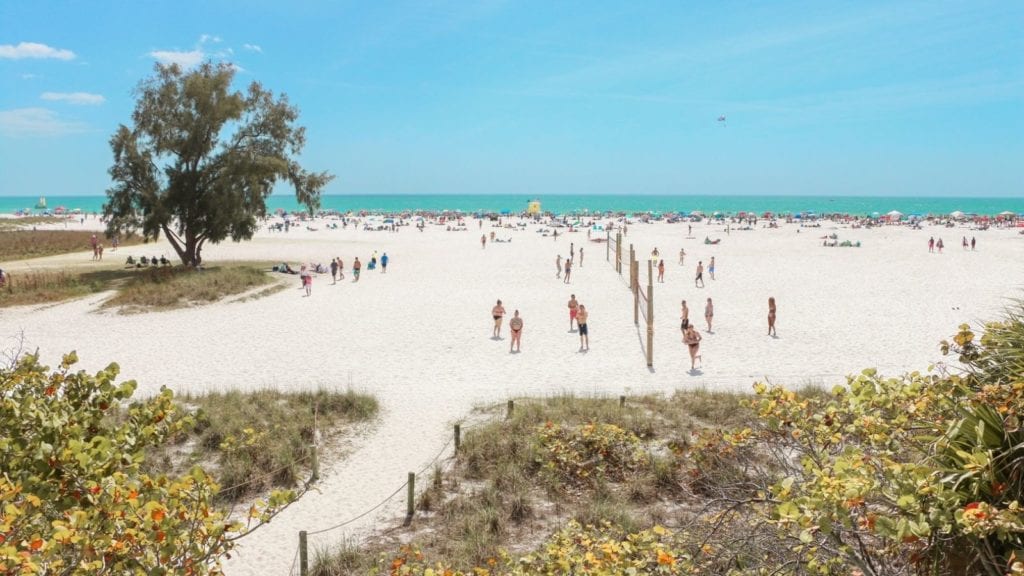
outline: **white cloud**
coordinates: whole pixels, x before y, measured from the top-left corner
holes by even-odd
[[[262,48],[258,45],[245,43],[242,47],[246,50],[254,52],[261,53],[263,52]]]
[[[16,45],[6,44],[0,46],[0,58],[15,59],[33,58],[38,59],[52,58],[62,60],[73,60],[76,56],[71,50],[54,48],[45,44],[29,42],[22,42]]]
[[[72,104],[81,105],[98,105],[105,103],[105,97],[101,95],[83,92],[64,93],[48,92],[44,92],[41,96],[42,100],[55,101],[64,101]]]
[[[206,53],[200,49],[188,51],[152,51],[148,54],[158,61],[165,64],[177,64],[184,68],[190,68],[199,64],[206,59]]]
[[[88,126],[80,122],[64,120],[54,111],[43,108],[19,108],[21,109],[0,110],[0,135],[9,136],[58,136],[82,132],[88,129]]]
[[[206,34],[200,35],[199,43],[204,44],[208,42],[215,43],[219,43],[223,40],[219,36]]]
[[[40,76],[36,74],[30,73],[23,73],[25,74],[21,74],[21,78],[24,79],[28,80],[33,79],[40,78]]]

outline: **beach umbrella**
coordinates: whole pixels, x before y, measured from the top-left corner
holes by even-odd
[[[1001,216],[1015,216],[1015,213],[1011,211],[1004,211],[998,214]]]
[[[887,216],[892,217],[898,218],[904,216],[902,215],[904,214],[897,210],[892,210],[886,214]]]
[[[507,209],[504,209],[500,211],[500,214],[504,215],[508,215],[512,212],[511,211]]]
[[[692,216],[703,216],[703,214],[702,212],[698,210],[693,210],[695,211],[691,211],[690,214]]]
[[[961,211],[957,210],[950,213],[950,216],[954,218],[960,218],[964,217],[964,213]]]

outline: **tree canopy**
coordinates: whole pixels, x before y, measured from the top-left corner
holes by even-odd
[[[109,171],[114,184],[107,192],[108,201],[104,206],[108,234],[140,230],[147,239],[165,235],[184,265],[199,265],[204,244],[251,238],[257,228],[257,219],[266,214],[266,200],[277,181],[286,181],[293,187],[298,201],[312,211],[319,207],[321,190],[334,177],[327,172],[307,172],[295,159],[305,145],[305,128],[294,126],[299,114],[284,94],[278,97],[253,81],[245,92],[230,90],[236,71],[232,65],[205,63],[190,72],[175,64],[157,64],[155,74],[139,83],[132,127],[120,125],[110,141],[115,161]]]

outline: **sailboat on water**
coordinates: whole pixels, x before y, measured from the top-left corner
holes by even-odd
[[[46,200],[44,196],[40,196],[39,200],[35,206],[35,209],[40,210],[44,210],[47,208],[47,204]]]

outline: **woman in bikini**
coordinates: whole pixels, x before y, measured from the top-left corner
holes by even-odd
[[[502,323],[502,319],[505,313],[505,309],[503,307],[500,298],[492,309],[492,315],[494,322],[493,339],[500,339],[500,335]]]
[[[691,371],[695,370],[695,361],[702,358],[699,353],[700,343],[702,336],[694,329],[693,325],[688,325],[684,333],[683,342],[687,345],[691,360]]]
[[[514,310],[514,316],[510,321],[511,340],[510,347],[510,353],[513,352],[513,346],[516,352],[520,352],[521,339],[521,335],[523,327],[523,321],[519,314],[519,310]]]
[[[768,335],[777,335],[775,327],[776,313],[776,303],[774,297],[769,297],[768,304],[769,311],[768,312]]]

